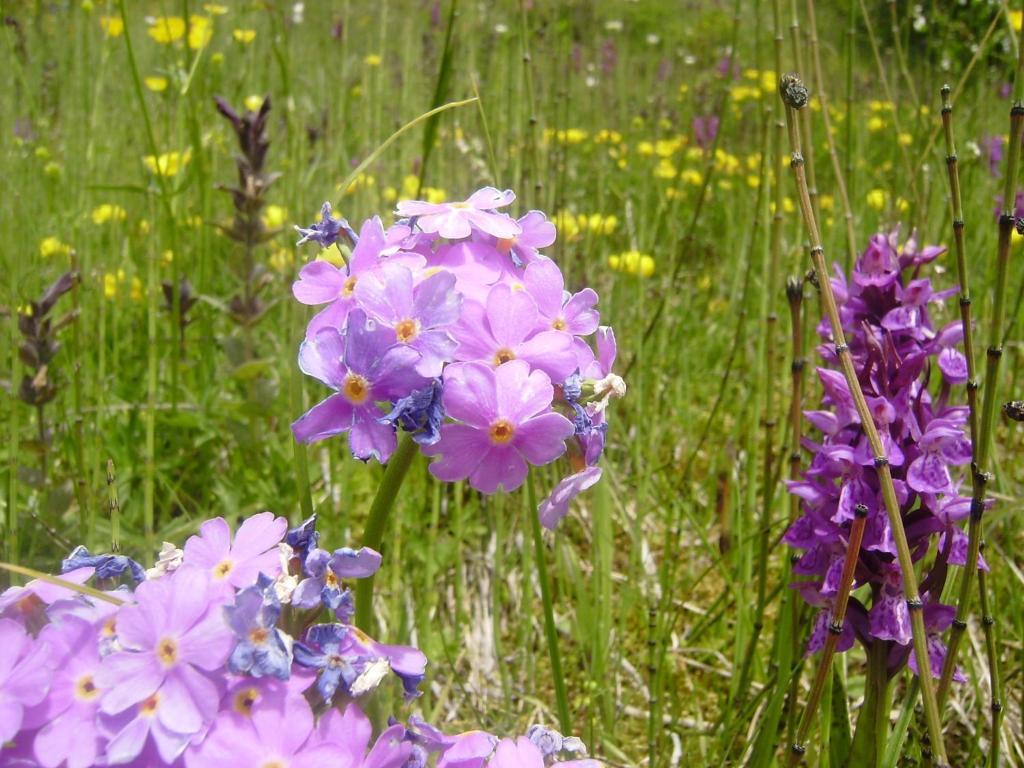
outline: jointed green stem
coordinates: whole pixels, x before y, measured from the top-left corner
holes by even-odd
[[[825,261],[821,237],[811,204],[804,171],[797,111],[807,103],[807,94],[798,75],[784,75],[780,83],[780,89],[786,108],[786,119],[792,153],[791,165],[799,194],[800,209],[811,241],[811,254],[822,300],[829,322],[837,356],[875,461],[875,467],[896,549],[903,582],[904,595],[910,611],[915,655],[919,659],[929,659],[922,607],[915,571],[885,450],[859,382],[847,344]],[[921,694],[935,761],[938,766],[946,766],[947,762],[931,675],[921,675]],[[853,577],[852,566],[847,575],[845,567],[835,611],[840,622],[845,617],[845,598],[848,594]],[[860,527],[855,519],[847,554],[848,559],[854,547],[855,532]],[[819,677],[824,677],[828,671],[819,670]],[[858,551],[860,543],[858,536],[856,543]],[[803,722],[800,730],[806,732]]]

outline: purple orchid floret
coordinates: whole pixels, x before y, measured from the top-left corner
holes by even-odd
[[[474,229],[497,238],[514,238],[522,233],[518,223],[505,214],[496,213],[495,209],[506,207],[516,199],[512,190],[500,191],[492,187],[485,187],[476,192],[463,202],[434,204],[422,201],[400,201],[396,209],[399,216],[415,218],[417,228],[427,233],[435,233],[447,239],[461,239],[469,237]]]
[[[316,522],[317,516],[314,514],[298,526],[290,529],[286,533],[284,541],[291,549],[294,557],[298,558],[300,568],[304,566],[309,553],[317,547],[319,540],[319,533],[316,529]]]
[[[310,552],[305,564],[306,578],[299,583],[291,599],[292,604],[307,609],[323,606],[336,613],[344,623],[351,617],[352,605],[350,592],[342,587],[342,579],[371,577],[380,567],[382,555],[367,546],[356,550],[345,547],[330,553],[318,548]]]
[[[385,463],[396,447],[395,428],[379,420],[383,414],[378,405],[379,401],[395,401],[423,387],[427,380],[415,370],[422,356],[409,346],[396,343],[395,332],[368,319],[363,310],[354,310],[348,317],[344,335],[335,329],[322,328],[314,339],[303,342],[299,356],[301,370],[335,390],[334,394],[312,408],[292,425],[294,435],[301,442],[310,442],[347,432],[353,457],[366,461],[372,458]]]
[[[874,235],[848,281],[839,271],[832,280],[854,368],[885,451],[912,558],[920,562],[931,550],[939,553],[921,580],[926,611],[934,615],[933,626],[951,609],[936,600],[943,588],[948,564],[966,565],[966,535],[959,525],[969,512],[970,500],[959,496],[958,468],[970,464],[973,449],[966,433],[967,409],[950,403],[954,387],[967,382],[966,364],[956,347],[963,339],[959,321],[938,331],[932,326],[931,307],[956,294],[956,288],[936,291],[920,269],[943,253],[942,247],[919,247],[914,235],[900,248],[896,232]],[[806,601],[820,609],[808,650],[820,649],[827,633],[852,524],[860,516],[867,517],[854,587],[870,589],[851,597],[839,649],[846,650],[857,640],[867,645],[884,642],[888,649],[891,673],[908,662],[912,630],[895,545],[874,465],[876,458],[868,444],[846,380],[840,370],[830,328],[825,322],[817,327],[823,341],[818,350],[826,364],[817,370],[823,391],[822,409],[804,412],[810,422],[821,434],[820,440],[806,437],[803,444],[813,455],[801,481],[789,483],[789,490],[800,498],[803,512],[784,535],[788,544],[804,550],[793,571],[810,579],[794,585]],[[928,631],[932,662],[945,652],[937,630]],[[942,372],[941,391],[934,396],[927,387],[932,369]]]
[[[564,453],[566,439],[573,434],[573,422],[551,410],[553,387],[543,371],[532,370],[526,360],[512,360],[495,368],[479,363],[468,363],[449,366],[445,376],[444,403],[446,412],[460,423],[443,425],[439,442],[425,449],[426,455],[442,457],[430,466],[432,475],[446,481],[468,479],[472,487],[485,493],[494,493],[501,485],[507,492],[518,488],[525,480],[528,464],[541,465],[549,463]]]
[[[61,574],[84,567],[94,568],[94,577],[101,580],[120,578],[123,574],[128,573],[134,582],[138,583],[146,579],[144,568],[137,562],[123,555],[106,554],[102,555],[92,555],[85,546],[80,545],[73,550],[61,564]]]

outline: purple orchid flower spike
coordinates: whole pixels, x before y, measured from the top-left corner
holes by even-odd
[[[448,415],[461,423],[443,425],[440,442],[423,450],[427,455],[442,457],[430,466],[430,472],[441,480],[452,481],[468,478],[471,486],[484,493],[494,493],[502,486],[506,492],[518,488],[525,479],[528,464],[540,465],[549,463],[564,453],[566,439],[573,434],[572,422],[551,410],[553,388],[549,379],[542,371],[534,370],[524,360],[513,360],[494,369],[479,363],[453,364],[445,372],[444,404]]]
[[[415,371],[422,356],[409,346],[396,344],[394,331],[370,321],[362,310],[354,310],[349,316],[344,336],[335,329],[322,328],[313,340],[303,342],[299,355],[299,364],[303,371],[335,390],[334,394],[311,409],[292,425],[294,436],[301,442],[310,442],[347,432],[352,456],[365,461],[372,457],[384,464],[397,446],[394,428],[379,421],[383,414],[377,405],[378,401],[399,399],[424,386],[426,380]]]
[[[524,287],[536,303],[541,320],[550,329],[580,336],[586,336],[595,332],[599,325],[599,312],[594,308],[598,300],[597,293],[588,287],[572,296],[565,291],[563,275],[555,263],[549,260],[535,262],[526,267],[522,280]]]
[[[717,135],[719,124],[719,118],[715,115],[693,117],[692,130],[695,142],[701,149],[706,150],[710,148],[714,141]]]
[[[515,199],[515,194],[510,190],[500,191],[492,187],[483,187],[463,202],[434,204],[422,201],[399,201],[396,212],[401,216],[414,217],[417,225],[423,232],[437,234],[442,237],[455,240],[469,237],[474,229],[500,239],[518,237],[522,231],[519,224],[505,214],[496,213],[495,209],[509,206]]]
[[[928,601],[923,608],[923,615],[925,627],[927,634],[927,644],[930,670],[935,679],[940,679],[947,652],[946,646],[942,639],[945,632],[951,625],[955,618],[956,611],[954,607],[932,601]],[[911,646],[907,658],[907,664],[915,675],[920,675],[920,668],[914,651]],[[954,671],[952,679],[959,683],[967,683],[967,678],[958,667]],[[890,666],[894,656],[898,658],[906,652],[900,648],[893,648],[890,657]]]
[[[511,360],[521,359],[547,374],[553,381],[561,382],[575,369],[577,361],[571,336],[561,331],[545,330],[535,300],[526,291],[513,291],[509,286],[499,284],[490,289],[485,307],[469,302],[464,307],[463,314],[453,332],[458,344],[455,355],[458,361],[486,361],[495,367]]]
[[[416,369],[423,376],[429,378],[440,376],[444,364],[452,360],[457,344],[445,328],[457,320],[460,312],[461,297],[455,290],[456,277],[444,271],[431,275],[416,283],[411,270],[399,264],[385,263],[363,276],[355,290],[355,297],[360,306],[374,319],[393,330],[398,343],[407,345],[422,355]]]

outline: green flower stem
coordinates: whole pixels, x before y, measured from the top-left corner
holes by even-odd
[[[379,550],[394,502],[417,452],[417,446],[408,432],[399,432],[397,447],[387,464],[371,507],[360,545]],[[355,625],[372,636],[374,631],[373,596],[374,576],[358,580],[356,588],[355,617]]]
[[[798,111],[806,106],[807,95],[797,74],[783,76],[779,90],[786,106],[786,119],[792,153],[791,165],[799,195],[800,208],[810,239],[810,250],[823,305],[828,318],[837,356],[867,439],[876,458],[875,467],[896,549],[903,582],[904,596],[910,610],[915,657],[924,661],[929,658],[923,613],[916,575],[885,450],[859,382],[847,344],[824,256],[820,233],[810,200],[803,162]],[[931,676],[926,674],[920,677],[921,696],[936,766],[948,766],[942,735],[940,719]],[[853,577],[853,569],[846,570],[857,537],[856,550],[860,545],[859,536],[864,530],[855,520],[833,619],[840,631],[845,617],[845,602]],[[806,726],[802,721],[794,751],[797,757],[802,754]],[[829,661],[823,652],[822,667]],[[828,641],[839,636],[830,632]],[[819,669],[819,678],[825,673]]]
[[[528,477],[527,484],[528,510],[526,514],[530,518],[533,536],[537,571],[544,611],[546,641],[548,648],[560,727],[563,733],[570,733],[572,729],[569,711],[567,694],[562,669],[553,609],[551,590],[547,572],[546,555],[532,477]]]

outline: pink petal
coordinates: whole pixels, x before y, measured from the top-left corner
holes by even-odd
[[[448,483],[467,478],[475,471],[490,449],[490,442],[483,432],[472,427],[458,424],[444,424],[441,429],[441,438],[435,445],[424,448],[426,455],[440,455],[441,459],[430,464],[429,471],[437,478]]]
[[[345,274],[332,264],[322,260],[316,260],[305,265],[299,273],[299,280],[293,283],[292,293],[299,302],[309,305],[315,305],[327,303],[335,300],[340,296],[346,279]]]
[[[342,433],[351,427],[354,416],[354,410],[346,398],[340,394],[334,394],[312,408],[292,424],[292,431],[297,441],[305,443],[317,441]]]
[[[496,371],[488,366],[478,363],[451,364],[444,372],[443,402],[447,414],[455,419],[480,428],[487,428],[498,413],[496,390]]]

